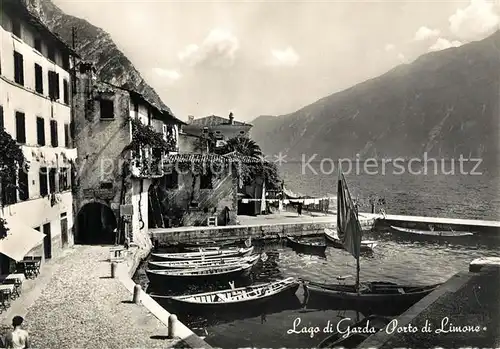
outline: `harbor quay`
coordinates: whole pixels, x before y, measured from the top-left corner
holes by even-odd
[[[468,272],[464,271],[456,274],[434,291],[415,304],[393,321],[395,325],[389,324],[386,329],[372,335],[358,346],[357,349],[368,348],[377,348],[381,349],[400,348],[500,348],[499,318],[500,300],[498,292],[498,285],[500,281],[500,258],[495,258],[481,258],[471,262]]]
[[[44,264],[39,277],[35,280],[27,280],[23,283],[21,295],[13,301],[11,306],[0,315],[2,322],[2,334],[10,328],[13,316],[20,315],[25,318],[25,327],[30,335],[31,347],[60,349],[67,348],[209,348],[211,347],[178,321],[170,322],[176,319],[135,285],[131,278],[141,260],[150,253],[147,247],[132,247],[122,253],[122,257],[114,259],[110,246],[95,246],[75,245],[59,257]]]

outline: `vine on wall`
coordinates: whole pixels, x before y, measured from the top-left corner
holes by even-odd
[[[12,137],[4,129],[0,129],[0,183],[4,183],[2,190],[10,190],[16,187],[17,174],[19,167],[26,172],[29,168],[28,164],[20,147]],[[0,239],[5,238],[9,229],[8,228],[4,219],[0,218]],[[4,204],[0,200],[0,205]]]

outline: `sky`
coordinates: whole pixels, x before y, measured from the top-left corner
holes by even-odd
[[[67,13],[85,19],[108,32],[119,47],[178,118],[185,120],[193,114],[196,118],[214,114],[227,117],[232,110],[236,120],[249,121],[261,115],[281,115],[293,112],[324,97],[386,72],[399,64],[409,63],[424,53],[460,46],[468,42],[485,38],[500,27],[500,1],[483,0],[461,1],[302,1],[223,1],[113,0],[51,0]]]

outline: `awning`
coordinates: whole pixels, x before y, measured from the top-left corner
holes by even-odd
[[[20,222],[14,218],[8,216],[3,218],[6,220],[6,224],[9,229],[6,237],[0,240],[0,253],[1,253],[16,261],[16,262],[22,260],[28,252],[39,244],[44,238],[46,235]]]

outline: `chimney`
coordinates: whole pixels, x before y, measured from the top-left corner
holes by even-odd
[[[188,124],[191,124],[194,120],[194,116],[193,115],[189,115],[188,118]]]
[[[229,124],[232,125],[234,120],[234,117],[232,112],[230,112],[229,117]]]

